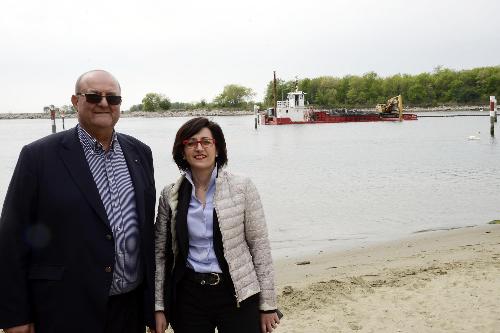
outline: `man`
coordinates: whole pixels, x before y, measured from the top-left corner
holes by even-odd
[[[7,333],[32,332],[99,332],[144,333],[145,326],[154,327],[154,245],[153,231],[155,200],[152,153],[149,147],[134,138],[114,131],[114,126],[120,117],[121,91],[118,81],[107,71],[93,70],[80,76],[76,84],[72,102],[77,111],[79,124],[73,129],[43,138],[25,146],[22,150],[11,180],[0,218],[0,325]]]

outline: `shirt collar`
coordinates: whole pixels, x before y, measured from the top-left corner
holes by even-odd
[[[100,142],[89,134],[84,128],[77,124],[78,136],[84,148],[96,154],[100,154],[105,153],[103,146]],[[114,152],[115,148],[115,142],[117,142],[117,132],[113,129],[112,137],[110,146],[109,150]]]
[[[212,171],[212,172],[208,187],[207,192],[211,189],[211,187],[215,185],[215,181],[217,177],[218,173],[217,163]],[[191,184],[193,188],[193,192],[195,188],[193,179],[192,178],[192,174],[190,170],[188,170],[185,172],[185,176]]]

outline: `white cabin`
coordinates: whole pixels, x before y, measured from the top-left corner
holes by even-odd
[[[307,111],[305,104],[305,93],[301,91],[296,90],[287,94],[287,100],[283,101],[277,101],[277,112],[276,114],[277,118],[289,118],[293,121],[306,121],[306,117]]]

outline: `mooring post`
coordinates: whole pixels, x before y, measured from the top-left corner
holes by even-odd
[[[494,97],[494,109],[495,113],[494,118],[495,124],[497,121],[497,101],[495,95]]]
[[[55,109],[53,108],[51,108],[50,112],[51,116],[52,126],[52,132],[53,134],[56,133],[56,129],[55,116]]]
[[[254,105],[254,127],[257,131],[258,119],[258,113],[259,107],[256,105]]]
[[[494,124],[496,121],[496,100],[495,96],[490,96],[490,133],[493,138],[494,136]]]

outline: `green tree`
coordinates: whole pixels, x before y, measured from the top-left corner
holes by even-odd
[[[161,94],[155,93],[149,93],[143,98],[142,102],[143,106],[143,110],[148,112],[160,110],[167,110],[170,108],[171,104],[169,99],[165,96]]]
[[[379,77],[375,72],[369,72],[361,76],[354,76],[348,75],[341,78],[326,76],[314,78],[305,78],[299,82],[299,90],[304,91],[308,102],[313,105],[320,107],[372,107],[378,103],[384,103],[391,97],[401,94],[407,104],[418,106],[429,106],[441,104],[487,104],[491,95],[500,96],[500,66],[476,68],[469,70],[456,71],[438,66],[430,73],[421,73],[416,75],[398,74],[385,78]],[[281,100],[288,92],[295,90],[295,81],[285,81],[277,79],[277,99]],[[266,106],[273,106],[273,85],[271,80],[267,87],[264,102]]]
[[[347,105],[352,107],[357,106],[362,106],[366,105],[366,93],[364,89],[364,85],[363,78],[358,76],[351,76],[349,82],[349,88],[347,94]]]
[[[205,99],[201,99],[200,102],[196,103],[193,107],[197,109],[210,109],[211,107],[210,103],[208,103]]]
[[[243,106],[247,102],[255,95],[251,88],[246,87],[234,84],[230,84],[225,86],[222,93],[214,99],[214,103],[222,107],[238,107]]]
[[[318,88],[311,93],[309,93],[310,102],[318,106],[330,108],[336,106],[338,103],[337,95],[338,93],[337,89],[339,85],[338,83],[339,79],[332,77],[321,77],[317,79],[317,84],[313,84],[311,88]]]
[[[138,111],[142,111],[143,109],[143,104],[138,104],[136,105],[132,105],[129,110],[129,111],[133,112]]]
[[[169,110],[171,106],[171,102],[170,101],[167,97],[163,96],[162,95],[161,101],[160,99],[159,106],[160,110]]]
[[[285,82],[285,80],[277,79],[276,85],[276,89],[277,93],[276,100],[279,101],[286,99],[289,92],[295,91],[296,81],[289,81]],[[264,104],[271,108],[274,104],[273,83],[271,80],[268,84],[264,100]],[[300,82],[299,85],[300,88]]]

